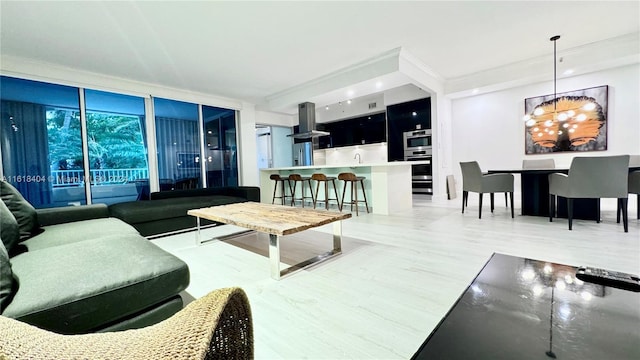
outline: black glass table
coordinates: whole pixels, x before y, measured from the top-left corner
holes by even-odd
[[[575,278],[576,267],[498,254],[494,254],[474,280],[415,354],[412,359],[556,359],[640,359],[640,293],[581,281]]]

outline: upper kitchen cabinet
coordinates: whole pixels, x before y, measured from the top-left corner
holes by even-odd
[[[388,157],[389,161],[400,161],[404,159],[403,137],[402,139],[403,132],[418,129],[431,129],[431,98],[424,98],[407,102],[387,106],[388,142]]]
[[[323,136],[319,138],[319,148],[326,148],[338,147],[386,142],[386,117],[384,112],[374,114],[370,114],[365,116],[337,121],[315,124],[318,130],[330,132],[330,136]]]

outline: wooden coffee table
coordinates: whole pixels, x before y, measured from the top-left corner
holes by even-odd
[[[200,219],[202,218],[222,223],[235,225],[256,231],[269,234],[269,253],[271,272],[271,277],[277,280],[287,274],[329,259],[341,253],[342,221],[351,217],[350,213],[340,213],[332,211],[309,209],[253,202],[242,202],[233,204],[190,210],[186,214],[197,217],[197,225],[196,242],[198,246],[202,243],[200,235]],[[282,236],[288,235],[333,222],[333,249],[280,271],[280,240]]]

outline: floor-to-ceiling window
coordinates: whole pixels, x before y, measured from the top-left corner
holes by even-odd
[[[155,117],[152,129],[145,129],[145,98],[127,95],[0,76],[1,119],[0,136],[2,141],[0,149],[2,175],[21,192],[30,203],[39,208],[44,207],[87,204],[87,194],[91,203],[111,203],[148,198],[152,183],[158,182],[160,190],[165,190],[238,185],[238,167],[236,127],[236,111],[167,99],[154,98],[147,106],[153,106]],[[155,131],[155,137],[158,165],[158,177],[150,178],[147,138],[148,131]]]
[[[119,202],[136,200],[145,196],[144,191],[149,179],[148,163],[145,139],[145,117],[144,98],[107,92],[85,89],[84,94],[86,113],[87,145],[88,151],[88,165],[90,172],[92,202],[110,204]]]
[[[160,190],[202,188],[201,173],[201,161],[198,120],[199,116],[198,105],[191,103],[159,98],[154,98],[154,105],[159,178]]]
[[[207,187],[230,186],[238,186],[238,178],[237,146],[236,125],[236,112],[233,110],[209,106],[202,106],[203,126],[205,145],[205,149],[204,158],[206,166],[206,173]]]
[[[77,88],[2,76],[0,80],[1,117],[0,130],[3,175],[6,180],[18,189],[25,198],[37,208],[86,203],[83,181],[83,156],[80,121],[79,93]]]

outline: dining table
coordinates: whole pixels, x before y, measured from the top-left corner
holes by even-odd
[[[549,174],[556,173],[561,173],[568,174],[569,168],[527,169],[515,169],[491,169],[486,172],[490,174],[508,173],[513,174],[519,174],[521,177],[521,215],[549,217]],[[599,220],[600,216],[600,199],[574,199],[573,216],[574,219],[592,220]],[[564,218],[568,217],[567,203],[566,198],[558,196],[557,201],[556,217]],[[629,166],[629,172],[640,170],[640,166]]]

